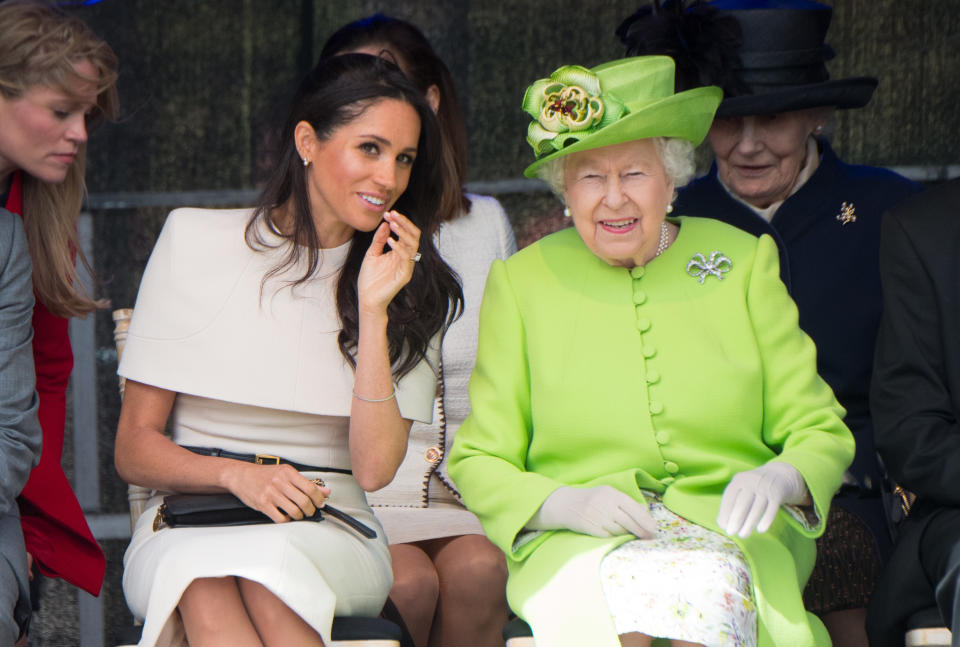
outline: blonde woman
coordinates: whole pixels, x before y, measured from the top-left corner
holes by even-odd
[[[86,315],[103,304],[84,292],[76,277],[75,260],[88,264],[76,242],[76,224],[84,191],[85,152],[88,130],[94,119],[115,116],[117,60],[110,47],[77,18],[41,3],[13,0],[0,4],[0,207],[21,216],[33,265],[33,283],[36,299],[33,315],[33,347],[39,397],[39,416],[43,432],[42,456],[18,499],[29,562],[46,575],[61,577],[93,594],[99,593],[105,568],[105,558],[85,522],[83,514],[60,465],[66,408],[65,393],[73,361],[68,332],[68,317]]]

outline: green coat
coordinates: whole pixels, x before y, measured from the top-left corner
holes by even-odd
[[[478,355],[470,386],[472,412],[457,433],[449,467],[469,509],[478,515],[489,538],[506,553],[509,569],[508,598],[513,609],[531,624],[539,647],[619,646],[603,597],[597,570],[604,554],[633,536],[603,539],[567,531],[525,533],[524,526],[550,493],[562,485],[610,485],[642,501],[641,489],[662,493],[664,505],[678,514],[714,531],[722,492],[733,475],[775,459],[790,463],[804,476],[821,521],[855,451],[852,436],[842,422],[843,410],[816,371],[814,345],[798,327],[796,309],[779,278],[777,248],[770,237],[757,238],[713,219],[678,219],[680,236],[659,258],[632,270],[609,266],[589,251],[572,227],[547,237],[491,268],[481,310]],[[750,564],[759,618],[759,644],[798,647],[831,644],[823,625],[804,610],[800,593],[815,561],[815,537],[823,532],[822,522],[807,528],[783,509],[768,532],[736,540]],[[702,284],[689,263],[699,253],[704,267],[717,250],[732,262],[728,271],[704,275]]]

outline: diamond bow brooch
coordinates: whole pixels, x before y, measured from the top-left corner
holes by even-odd
[[[698,279],[699,283],[703,284],[708,275],[716,276],[718,280],[722,280],[724,276],[732,267],[732,261],[720,251],[713,251],[707,260],[702,253],[694,254],[686,267],[686,272],[691,276]]]

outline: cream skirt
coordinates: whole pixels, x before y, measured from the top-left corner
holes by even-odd
[[[332,616],[378,615],[392,586],[392,573],[385,535],[368,506],[363,493],[351,476],[332,473],[304,472],[309,479],[321,475],[333,492],[328,501],[378,531],[377,539],[368,539],[328,516],[323,521],[206,528],[164,528],[154,533],[152,524],[161,497],[156,495],[137,523],[124,560],[123,589],[128,604],[135,617],[145,619],[140,646],[186,647],[183,626],[176,608],[183,592],[195,578],[235,576],[258,582],[275,594],[317,631],[329,645]]]

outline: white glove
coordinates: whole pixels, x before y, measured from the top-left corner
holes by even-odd
[[[749,471],[736,474],[725,489],[717,519],[718,525],[730,535],[736,534],[743,538],[747,537],[755,530],[762,533],[767,531],[773,522],[779,509],[782,504],[803,504],[809,500],[809,493],[802,476],[793,466],[787,463],[773,461]]]
[[[598,537],[632,534],[641,539],[646,539],[656,535],[656,524],[645,503],[637,501],[607,484],[588,488],[560,487],[549,496],[526,525],[529,529],[540,530],[565,529]]]

